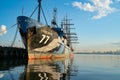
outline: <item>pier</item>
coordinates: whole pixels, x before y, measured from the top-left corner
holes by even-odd
[[[27,57],[28,53],[27,55],[27,50],[23,48],[11,47],[4,47],[0,46],[0,59],[27,59],[28,55]]]

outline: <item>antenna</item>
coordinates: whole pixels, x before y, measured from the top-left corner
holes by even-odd
[[[41,1],[43,0],[38,0],[38,22],[40,22],[40,17],[41,5]]]
[[[22,7],[22,17],[24,12],[24,7]]]

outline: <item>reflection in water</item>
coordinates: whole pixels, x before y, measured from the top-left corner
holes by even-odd
[[[59,60],[61,59],[57,60],[59,59],[55,60],[32,60],[26,61],[28,60],[24,61],[26,60],[0,60],[0,80],[70,80],[70,72],[71,72],[70,70],[73,59],[65,59]]]
[[[37,80],[69,80],[70,68],[72,61],[72,59],[64,59],[62,60],[53,60],[55,61],[51,60],[38,60],[30,61],[28,62],[27,73],[27,78],[26,76],[27,79],[25,80],[34,80],[32,79]]]
[[[120,55],[89,55],[79,54],[75,54],[74,59],[51,60],[28,60],[30,61],[24,60],[0,60],[0,80],[120,80]]]
[[[25,70],[26,72],[25,68],[26,70],[27,60],[11,60],[7,59],[9,60],[2,60],[4,59],[0,60],[0,80],[25,80],[23,79],[25,76]]]

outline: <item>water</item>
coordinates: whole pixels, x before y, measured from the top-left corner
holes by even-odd
[[[120,55],[104,55],[106,54],[101,55],[89,54],[91,55],[79,54],[75,54],[74,58],[73,59],[69,59],[45,60],[33,60],[29,61],[23,60],[0,60],[0,80],[120,80]]]
[[[71,76],[71,80],[120,80],[120,56],[118,55],[82,55],[82,54],[80,55],[79,54],[75,55],[76,58],[74,60],[73,66],[76,66],[78,68],[78,72],[76,76],[72,77]]]

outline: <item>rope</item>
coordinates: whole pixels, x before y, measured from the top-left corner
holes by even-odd
[[[16,22],[15,24],[8,28],[7,31],[11,29],[12,28],[18,24]],[[6,31],[1,31],[0,34],[4,33]]]
[[[18,30],[18,29],[17,27],[15,34],[13,41],[11,45],[12,48],[14,44],[17,36]]]
[[[12,41],[11,47],[13,47],[14,42],[15,42],[18,30],[18,29],[17,27],[16,31],[13,42]],[[16,22],[15,24],[8,28],[7,31],[11,29],[18,24]],[[4,33],[4,31],[1,31],[0,33]]]
[[[30,16],[30,19],[32,17],[36,10],[37,10],[38,6],[34,9],[34,10]]]
[[[48,25],[48,23],[44,12],[42,6],[41,7],[41,11],[42,9],[43,16],[47,25]],[[30,19],[38,8],[39,6],[39,5],[34,9],[34,10],[30,16]]]
[[[43,16],[47,25],[48,25],[48,23],[44,12],[42,6],[41,7],[41,11],[42,9]]]

